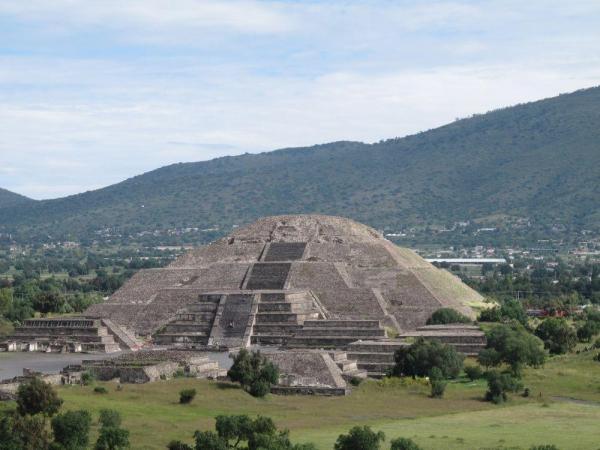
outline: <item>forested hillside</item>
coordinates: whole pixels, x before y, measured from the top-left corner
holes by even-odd
[[[0,188],[0,212],[2,208],[18,205],[30,204],[33,203],[33,200],[18,194],[9,191],[4,189]],[[2,221],[1,217],[0,221]]]
[[[600,221],[600,88],[593,88],[553,98],[503,109],[461,120],[439,128],[407,137],[366,144],[354,142],[337,142],[305,148],[285,149],[267,153],[226,157],[204,162],[170,165],[103,189],[63,198],[0,208],[0,228],[24,232],[82,236],[107,226],[126,231],[173,227],[244,224],[260,216],[288,213],[321,213],[347,216],[379,228],[392,228],[417,224],[446,224],[461,220],[511,215],[552,223],[567,223],[571,226],[597,228]]]

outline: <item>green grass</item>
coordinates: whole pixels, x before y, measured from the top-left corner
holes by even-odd
[[[348,397],[268,396],[264,399],[254,399],[233,384],[183,378],[142,385],[126,385],[118,392],[115,383],[97,383],[108,388],[108,394],[100,395],[93,392],[94,387],[71,386],[58,388],[67,409],[89,409],[96,418],[101,408],[115,408],[123,414],[125,427],[131,431],[131,440],[135,449],[163,449],[171,439],[182,439],[190,442],[195,429],[213,429],[215,416],[219,414],[234,414],[265,415],[273,418],[279,427],[290,429],[294,442],[315,442],[320,450],[331,449],[338,435],[356,424],[367,424],[386,433],[389,439],[400,436],[411,437],[425,449],[529,448],[533,444],[552,443],[563,449],[600,449],[600,364],[592,360],[593,351],[585,354],[554,358],[542,369],[526,371],[523,383],[532,390],[529,399],[513,395],[508,403],[498,406],[481,401],[486,386],[483,380],[473,382],[463,379],[450,383],[444,399],[430,399],[428,386],[422,381],[390,379],[382,382],[366,381]],[[198,394],[190,405],[179,405],[179,391],[185,388],[195,388]],[[5,402],[0,409],[10,407]],[[581,403],[570,399],[586,401]]]

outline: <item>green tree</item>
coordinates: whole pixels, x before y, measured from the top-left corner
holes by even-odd
[[[522,386],[518,379],[509,373],[503,373],[496,370],[491,370],[486,375],[488,382],[488,390],[485,395],[485,400],[498,404],[507,400],[507,392],[516,392],[522,388]]]
[[[29,415],[23,416],[16,414],[11,414],[3,417],[0,421],[0,450],[47,450],[50,445],[50,436],[47,428],[46,419],[43,415],[31,416]]]
[[[313,444],[292,444],[289,439],[288,431],[278,431],[271,418],[259,416],[255,420],[245,415],[222,415],[217,417],[215,426],[216,432],[210,431],[199,431],[195,433],[196,450],[223,450],[247,448],[249,450],[316,450]]]
[[[547,318],[537,328],[535,331],[536,336],[543,340],[545,348],[547,348],[551,354],[563,354],[572,350],[575,346],[577,342],[577,337],[576,333],[567,321],[561,318]]]
[[[12,309],[13,299],[13,294],[12,289],[8,288],[2,288],[0,291],[0,316],[6,316],[8,312]]]
[[[414,441],[408,438],[398,438],[391,441],[391,445],[390,450],[421,450],[421,447],[417,445]]]
[[[196,431],[195,436],[194,434],[196,446],[195,447],[196,450],[227,450],[231,448],[224,439],[219,436],[213,431]]]
[[[101,427],[110,427],[117,428],[121,426],[122,419],[119,412],[115,410],[109,409],[101,409],[99,417],[99,423]]]
[[[420,337],[411,346],[399,348],[395,354],[395,365],[392,370],[392,375],[397,376],[405,376],[420,377],[429,376],[434,367],[440,369],[443,378],[454,378],[458,376],[461,371],[463,366],[464,356],[458,353],[454,347],[440,342],[436,340],[427,340]]]
[[[483,372],[480,366],[478,365],[466,365],[464,368],[465,373],[470,380],[474,381],[481,378],[483,376]]]
[[[435,311],[427,321],[427,325],[442,325],[446,324],[467,323],[471,322],[470,318],[451,308],[442,308]]]
[[[129,431],[121,428],[121,416],[117,411],[109,409],[102,409],[100,412],[99,423],[101,428],[94,449],[97,450],[121,450],[129,448]]]
[[[232,381],[240,383],[244,389],[252,395],[258,397],[262,397],[268,393],[271,386],[277,383],[279,378],[279,370],[273,363],[269,361],[258,351],[249,353],[246,349],[241,349],[234,359],[234,363],[228,372],[228,376]]]
[[[534,367],[539,367],[544,363],[546,355],[543,349],[543,343],[537,338],[529,333],[519,323],[508,324],[500,324],[493,327],[486,333],[487,343],[485,349],[481,351],[478,357],[480,364],[486,367],[497,366],[504,363],[508,364],[511,368],[513,375],[519,376],[523,367],[527,365]]]
[[[580,342],[590,342],[594,336],[600,332],[600,323],[594,321],[588,320],[582,324],[577,330],[577,337]]]
[[[368,426],[356,426],[349,430],[349,434],[340,434],[334,446],[334,450],[380,450],[380,443],[385,440],[385,435],[382,431],[375,432]]]
[[[429,374],[429,378],[431,389],[431,397],[436,398],[442,398],[444,394],[447,383],[441,370],[437,367],[433,367]]]
[[[98,439],[95,445],[95,450],[121,450],[129,448],[129,431],[121,428],[113,427],[102,427],[100,430]]]
[[[84,410],[77,411],[69,411],[59,414],[52,418],[51,425],[55,442],[61,445],[64,450],[82,450],[86,449],[88,445],[90,428],[92,419],[90,413]]]
[[[52,416],[58,412],[63,402],[58,396],[53,386],[37,377],[33,377],[32,379],[19,385],[17,392],[17,411],[22,415],[33,415],[41,413],[47,416]]]

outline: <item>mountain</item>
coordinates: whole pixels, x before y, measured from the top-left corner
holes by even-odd
[[[519,216],[551,224],[556,222],[597,229],[600,217],[600,86],[552,98],[502,109],[456,121],[445,126],[410,136],[368,144],[356,142],[337,142],[305,148],[293,148],[264,153],[225,157],[203,162],[170,165],[105,188],[64,198],[8,207],[0,210],[0,227],[21,232],[84,235],[106,227],[116,227],[125,231],[188,226],[230,225],[245,223],[262,216],[290,213],[320,213],[346,216],[379,228],[392,228],[417,224],[446,224],[460,220],[509,216]]]
[[[14,193],[5,189],[0,188],[0,212],[2,208],[15,206],[16,205],[20,205],[31,204],[35,201],[19,194]],[[0,217],[0,221],[2,220]]]

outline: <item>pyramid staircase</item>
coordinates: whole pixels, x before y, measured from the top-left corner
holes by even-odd
[[[333,351],[328,353],[329,354],[342,373],[342,377],[347,381],[356,378],[364,379],[368,376],[367,371],[363,369],[359,369],[357,365],[357,361],[355,360],[348,359],[348,355],[347,352],[341,351]]]
[[[294,348],[320,348],[345,349],[351,343],[361,339],[380,339],[385,338],[386,334],[384,329],[378,320],[354,320],[329,319],[325,320],[308,320],[304,321],[303,326],[290,338],[286,340],[286,346]]]
[[[221,299],[221,295],[200,295],[200,302],[189,305],[184,309],[178,312],[173,320],[168,323],[158,332],[154,336],[154,343],[158,345],[165,345],[177,348],[181,348],[190,349],[203,347],[207,345]]]
[[[395,364],[394,355],[397,349],[411,345],[407,342],[394,339],[387,339],[383,340],[359,340],[348,345],[347,356],[351,359],[357,361],[357,368],[367,371],[368,376],[374,378],[380,378],[386,375],[387,371],[393,368]]]
[[[264,345],[283,345],[302,328],[302,324],[307,320],[312,319],[317,319],[319,316],[319,311],[315,308],[312,297],[306,292],[299,293],[261,293],[260,297],[251,339],[251,344]]]

